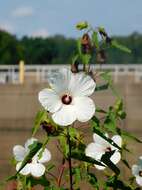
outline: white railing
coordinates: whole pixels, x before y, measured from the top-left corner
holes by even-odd
[[[134,82],[136,83],[140,83],[138,82],[142,81],[142,64],[127,64],[129,65],[114,64],[108,65],[110,64],[106,64],[102,65],[96,65],[90,66],[95,70],[99,70],[109,71],[113,74],[115,82],[117,82],[119,77],[122,76],[133,76],[134,78]],[[30,75],[34,76],[36,80],[35,82],[43,82],[47,81],[47,77],[51,75],[52,74],[56,73],[57,70],[62,67],[70,67],[70,65],[29,65],[25,65],[25,77]],[[17,65],[0,65],[0,83],[12,83],[14,84],[19,83],[19,66]]]

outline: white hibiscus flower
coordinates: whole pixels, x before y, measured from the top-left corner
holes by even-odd
[[[91,119],[95,112],[95,105],[92,99],[88,97],[88,96],[92,95],[95,89],[96,85],[96,84],[92,78],[84,73],[73,73],[68,69],[62,69],[61,71],[57,73],[52,82],[50,80],[49,83],[51,88],[46,88],[39,92],[39,100],[43,107],[47,110],[52,113],[52,118],[54,122],[62,126],[66,126],[71,124],[76,120],[78,120],[82,122],[85,122]]]
[[[121,155],[119,151],[119,149],[118,149],[110,144],[110,143],[98,135],[94,133],[93,136],[93,140],[95,141],[91,143],[86,147],[85,152],[86,156],[92,157],[92,158],[97,160],[100,161],[101,161],[101,159],[102,155],[103,155],[107,152],[111,151],[115,151],[111,157],[110,158],[111,161],[115,164],[116,164],[120,161],[121,157]],[[122,144],[122,138],[118,135],[116,135],[112,137],[113,142],[119,146],[120,148]],[[106,169],[105,168],[105,166],[103,166],[95,165],[96,168],[100,170]],[[108,137],[108,134],[106,134],[106,137]]]
[[[29,163],[25,164],[27,165],[19,172],[23,175],[28,175],[30,174],[35,177],[41,177],[45,172],[45,167],[42,163],[48,162],[51,158],[51,154],[49,150],[47,149],[44,150],[41,157],[39,159],[39,154],[41,150],[41,148],[32,159]],[[20,145],[18,145],[14,146],[13,151],[14,156],[16,161],[18,162],[16,166],[16,170],[18,171],[20,169],[22,162],[29,152],[30,151],[29,146],[33,144],[38,139],[32,138],[27,140],[24,147]]]
[[[136,177],[136,181],[138,185],[142,186],[142,156],[138,158],[140,159],[139,160],[137,165],[133,165],[132,168],[132,174]]]

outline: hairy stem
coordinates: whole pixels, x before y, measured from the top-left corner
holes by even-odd
[[[71,143],[69,131],[69,126],[67,129],[67,138],[69,149],[68,162],[69,166],[69,170],[70,182],[70,190],[73,190],[73,182],[72,169],[71,155]]]

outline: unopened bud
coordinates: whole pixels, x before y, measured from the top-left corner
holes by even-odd
[[[41,126],[43,130],[45,130],[47,134],[50,134],[54,132],[54,128],[52,124],[48,123],[45,121],[41,123],[40,126]]]
[[[106,39],[106,43],[111,44],[112,40],[111,38],[107,36]]]
[[[106,55],[104,50],[100,50],[97,54],[97,61],[98,63],[102,63],[102,64],[106,62]]]
[[[91,44],[90,38],[88,34],[86,33],[85,33],[82,38],[81,41],[82,52],[83,54],[90,53],[91,49],[92,49]]]

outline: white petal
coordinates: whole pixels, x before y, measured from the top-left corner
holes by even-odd
[[[122,145],[122,140],[121,136],[117,135],[116,135],[112,137],[112,139],[120,148]],[[112,149],[112,150],[117,149],[117,148],[113,146]]]
[[[133,165],[132,168],[132,173],[134,176],[139,175],[139,166],[137,165]]]
[[[24,147],[20,145],[16,145],[15,147],[14,145],[13,152],[14,156],[17,161],[23,161],[24,158],[26,154],[25,148]]]
[[[59,94],[60,94],[64,92],[68,91],[69,82],[70,82],[72,75],[71,71],[68,69],[64,68],[60,70],[58,71],[60,72],[56,72],[53,77],[50,77],[48,81],[52,89],[55,90],[56,93]]]
[[[45,171],[45,166],[43,164],[38,163],[34,164],[31,164],[30,168],[31,166],[31,175],[35,177],[42,177],[40,176],[44,175]]]
[[[70,85],[70,90],[74,96],[89,96],[94,92],[96,85],[96,84],[92,78],[84,73],[77,73],[72,75],[74,76],[71,78]]]
[[[95,105],[92,99],[88,97],[75,97],[73,101],[75,107],[75,111],[77,119],[81,122],[85,122],[91,119],[93,116],[95,112]]]
[[[104,170],[106,167],[105,166],[95,165],[95,167],[99,170]],[[103,162],[102,164],[104,164]]]
[[[94,132],[93,137],[94,142],[96,142],[98,144],[102,145],[104,148],[105,149],[111,145],[104,139],[100,136],[95,133]],[[108,134],[104,135],[107,136],[107,135]]]
[[[88,145],[85,150],[86,157],[87,156],[91,157],[97,160],[100,160],[102,156],[105,152],[103,147],[100,145],[96,143],[92,143],[88,144]]]
[[[19,173],[23,175],[29,175],[30,173],[30,165],[32,164],[26,164],[26,165]],[[16,171],[18,171],[20,169],[22,162],[18,162],[20,163],[17,163],[16,167]]]
[[[72,105],[63,105],[61,109],[58,111],[54,113],[53,112],[52,118],[54,122],[62,126],[64,126],[71,125],[76,119],[76,114],[74,108],[74,106]]]
[[[138,176],[136,176],[136,181],[138,185],[142,186],[142,177]]]
[[[29,146],[33,144],[33,143],[37,141],[37,139],[35,138],[31,138],[27,140],[25,144],[25,147],[26,151],[29,151]]]
[[[39,97],[38,95],[39,101],[41,104],[45,109],[46,110],[47,110],[52,113],[55,112],[61,108],[62,104],[61,100],[60,99],[59,95],[56,94],[55,91],[54,91],[51,89],[43,89],[43,90],[39,92]],[[63,85],[62,83],[61,85]]]
[[[116,164],[120,161],[121,157],[121,154],[117,151],[116,150],[112,156],[111,156],[110,160],[115,164]]]
[[[38,160],[39,163],[44,163],[49,161],[50,159],[51,161],[51,154],[49,150],[47,149],[46,148],[42,154],[42,157],[39,159]],[[40,151],[39,150],[39,152],[40,152]]]

